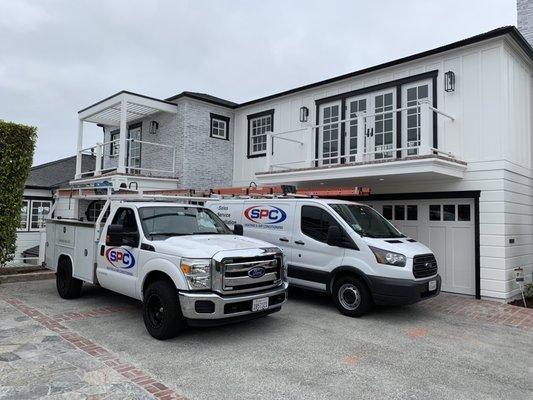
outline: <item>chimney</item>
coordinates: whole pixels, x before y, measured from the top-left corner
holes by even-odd
[[[533,0],[517,0],[517,21],[518,29],[533,47]]]

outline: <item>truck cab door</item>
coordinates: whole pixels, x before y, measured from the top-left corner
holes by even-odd
[[[328,228],[333,224],[340,225],[329,211],[316,203],[301,201],[296,206],[293,233],[293,245],[291,261],[288,268],[289,283],[325,291],[329,280],[329,273],[337,267],[342,266],[345,252],[344,248],[327,244]]]
[[[99,242],[96,270],[98,281],[102,287],[131,297],[135,297],[135,291],[139,265],[138,266],[140,239],[140,225],[134,209],[129,207],[122,207],[117,210],[112,219],[111,224],[116,225],[122,225],[124,233],[128,233],[128,240],[119,245],[110,245],[107,236],[107,231],[110,224],[107,224]],[[136,242],[130,238],[137,236]]]

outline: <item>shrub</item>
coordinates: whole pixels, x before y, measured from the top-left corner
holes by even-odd
[[[32,162],[37,134],[37,128],[0,120],[0,266],[13,259],[15,250],[16,232],[20,222],[20,217],[24,187]]]

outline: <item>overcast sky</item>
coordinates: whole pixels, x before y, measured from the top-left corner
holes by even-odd
[[[299,1],[279,0],[145,1],[0,0],[0,119],[38,126],[39,136],[33,164],[38,164],[74,154],[76,149],[77,111],[120,90],[128,90],[164,99],[185,90],[204,92],[238,102],[249,100],[426,50],[505,25],[516,25],[516,0],[405,0]],[[101,131],[93,127],[86,142],[92,144],[101,138]]]

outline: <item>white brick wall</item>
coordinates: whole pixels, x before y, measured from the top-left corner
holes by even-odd
[[[183,98],[178,101],[178,114],[162,113],[156,114],[142,120],[142,140],[174,146],[176,150],[175,176],[179,179],[178,184],[180,188],[205,190],[213,187],[230,186],[232,182],[233,154],[233,118],[234,114],[232,110],[187,98]],[[141,150],[141,168],[151,169],[172,170],[172,153],[170,149],[143,144]],[[229,140],[223,140],[210,137],[210,112],[225,116],[230,117]],[[117,168],[117,157],[109,157],[110,147],[106,146],[104,150],[104,168]],[[154,135],[149,133],[149,124],[153,119],[159,123],[158,133]],[[117,128],[105,128],[104,141],[110,141],[110,132]],[[163,176],[170,175],[147,171],[141,171],[142,175]]]
[[[533,45],[533,0],[517,0],[518,28],[524,37]]]

